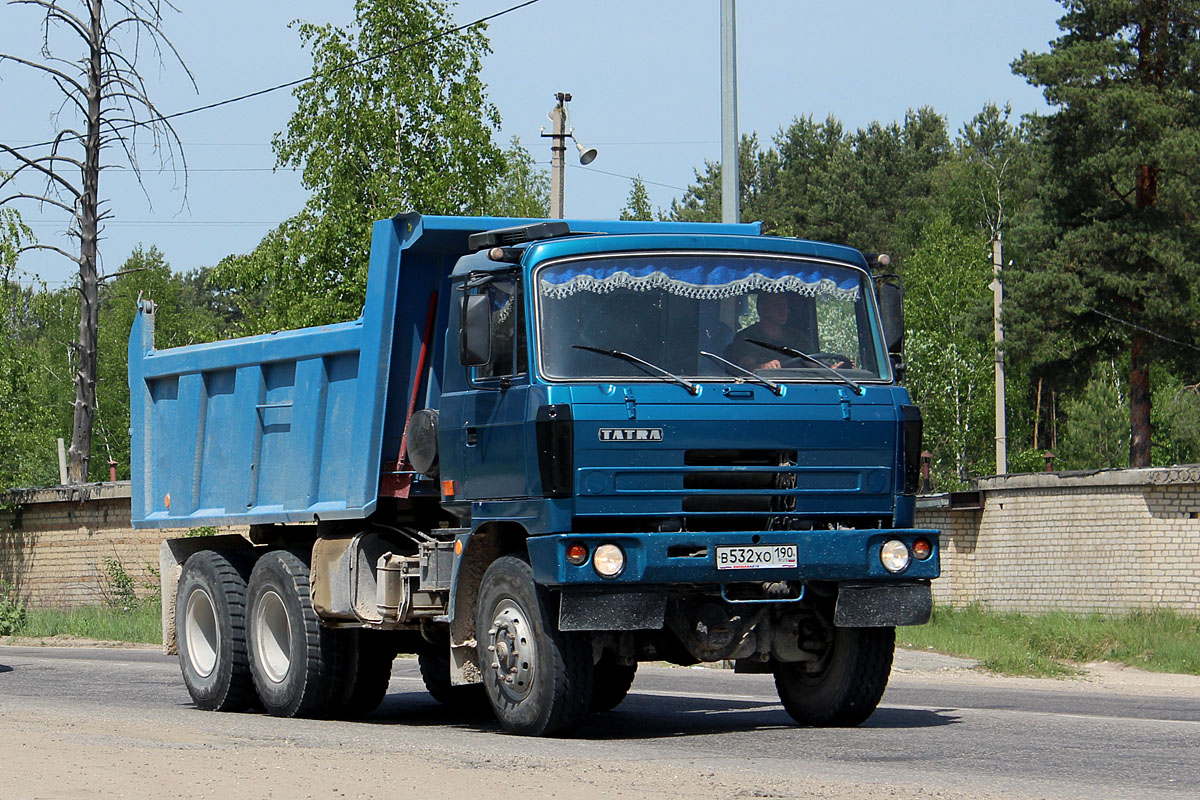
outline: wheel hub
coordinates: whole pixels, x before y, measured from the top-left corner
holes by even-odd
[[[536,650],[531,628],[523,609],[512,600],[506,600],[497,606],[488,634],[488,650],[490,657],[490,668],[496,674],[497,684],[502,691],[513,699],[522,699],[528,695],[533,685]]]
[[[206,678],[212,674],[216,666],[221,645],[220,632],[213,601],[205,591],[196,588],[187,598],[185,615],[185,631],[186,655],[192,668],[199,677]]]
[[[274,590],[267,590],[260,598],[256,605],[253,643],[263,674],[274,683],[282,683],[287,676],[291,665],[291,630],[287,609],[281,597]]]

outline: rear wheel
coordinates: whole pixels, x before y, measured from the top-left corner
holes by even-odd
[[[175,612],[178,654],[184,682],[195,705],[204,710],[227,711],[243,710],[252,704],[255,694],[249,668],[245,624],[246,592],[246,567],[238,558],[223,553],[209,550],[195,553],[184,564],[177,590]]]
[[[604,654],[594,668],[594,685],[590,709],[594,712],[604,712],[616,708],[625,698],[630,690],[636,674],[637,663],[627,665],[618,663],[616,656],[609,651]]]
[[[573,731],[582,722],[590,708],[593,677],[590,640],[584,634],[559,632],[551,614],[553,597],[534,583],[531,565],[519,558],[507,555],[495,561],[483,575],[476,618],[479,661],[486,693],[498,720],[507,731],[525,735],[561,735]]]
[[[785,708],[795,721],[803,725],[833,727],[854,726],[862,723],[875,711],[887,685],[893,659],[895,635],[893,627],[873,628],[833,628],[831,641],[821,658],[814,662],[776,663],[774,667],[775,684],[780,698]]]
[[[276,716],[291,717],[317,715],[329,709],[336,688],[333,680],[339,665],[335,632],[321,625],[311,604],[308,566],[300,557],[290,551],[278,550],[262,555],[255,566],[248,583],[248,634],[251,672],[259,700],[268,712]]]

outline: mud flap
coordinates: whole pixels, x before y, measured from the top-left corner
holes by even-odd
[[[881,627],[919,625],[929,621],[932,610],[932,595],[929,580],[918,580],[892,583],[844,583],[840,585],[833,624],[839,627]]]
[[[621,631],[661,629],[664,625],[667,598],[665,594],[641,591],[624,591],[586,592],[564,590],[561,595],[559,619],[559,631]]]

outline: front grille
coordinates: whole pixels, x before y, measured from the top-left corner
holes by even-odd
[[[772,492],[786,492],[796,487],[795,471],[774,469],[781,467],[790,468],[795,466],[797,453],[793,450],[724,450],[688,450],[684,455],[685,466],[703,468],[687,472],[684,477],[684,489],[689,492],[682,500],[683,513],[787,513],[795,509],[795,497],[788,494],[776,494]]]

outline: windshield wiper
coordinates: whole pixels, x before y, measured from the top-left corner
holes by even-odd
[[[783,389],[781,385],[776,383],[756,374],[752,371],[744,368],[737,364],[711,352],[700,350],[700,355],[713,359],[735,370],[755,382],[767,387],[777,396],[782,395]]]
[[[692,395],[698,395],[700,390],[697,385],[666,370],[650,362],[644,360],[627,352],[619,350],[612,350],[585,345],[575,344],[573,348],[601,354],[629,362],[655,371],[665,379],[683,387]]]
[[[746,342],[768,349],[781,354],[805,360],[828,372],[849,386],[859,395],[863,395],[866,391],[861,385],[833,368],[810,355],[796,349],[786,346],[772,344],[761,340],[746,338]]]

